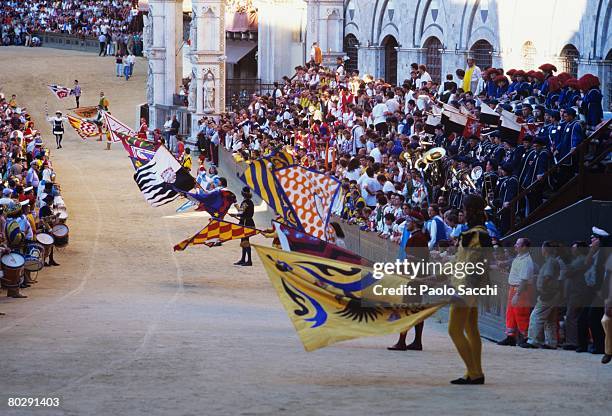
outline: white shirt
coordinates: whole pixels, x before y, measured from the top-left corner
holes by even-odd
[[[374,125],[380,124],[381,123],[386,122],[386,118],[385,114],[388,110],[386,104],[382,103],[378,103],[372,110],[372,116],[374,119]]]
[[[417,88],[421,88],[423,85],[423,83],[431,82],[432,80],[430,75],[425,71],[418,79],[417,77],[416,84]]]
[[[530,282],[533,280],[535,269],[533,261],[529,253],[525,253],[517,255],[513,260],[508,278],[508,284],[512,286],[516,286],[520,285],[522,281]]]
[[[384,185],[383,187],[383,191],[385,194],[389,192],[395,192],[395,187],[392,182],[387,180]]]
[[[376,195],[377,191],[382,189],[382,187],[378,181],[374,178],[367,177],[362,184],[362,196],[365,201],[367,206],[375,206],[377,202]],[[369,188],[373,193],[373,195],[370,195],[365,188]]]
[[[388,111],[392,113],[398,112],[400,109],[400,105],[398,101],[394,98],[387,100],[386,105]]]
[[[382,155],[378,147],[374,147],[376,148],[372,149],[369,155],[375,159],[373,160],[377,163],[380,163],[381,161]]]

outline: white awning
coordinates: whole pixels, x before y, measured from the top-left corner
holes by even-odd
[[[226,42],[226,54],[227,58],[226,62],[229,64],[236,64],[245,56],[257,47],[257,42],[251,41],[239,41],[227,39]]]

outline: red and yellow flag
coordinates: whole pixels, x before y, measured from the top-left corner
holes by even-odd
[[[83,139],[100,136],[101,132],[99,126],[92,122],[84,120],[74,116],[68,115],[67,117],[70,124],[75,130],[79,136]]]
[[[206,245],[210,247],[218,243],[239,239],[251,237],[262,232],[259,230],[228,222],[211,219],[207,226],[195,235],[179,243],[174,246],[174,251],[182,251],[191,245]]]

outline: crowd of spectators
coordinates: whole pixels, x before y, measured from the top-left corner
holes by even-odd
[[[0,93],[0,175],[2,176],[0,206],[0,255],[2,288],[7,290],[7,296],[15,298],[26,297],[22,290],[37,282],[38,273],[44,266],[59,266],[54,257],[54,243],[60,244],[59,238],[54,241],[53,236],[61,237],[63,247],[68,241],[67,228],[64,224],[67,219],[67,212],[50,158],[50,154],[26,109],[19,104],[15,94],[9,98]]]
[[[137,42],[141,36],[142,28],[142,19],[137,8],[137,0],[87,0],[83,1],[69,0],[7,0],[0,5],[0,30],[2,45],[35,46],[40,46],[40,38],[34,34],[40,32],[62,33],[82,37],[105,37],[105,43],[120,42],[127,44],[136,37]]]
[[[211,118],[201,120],[198,142],[201,152],[214,161],[217,147],[222,146],[234,152],[237,159],[249,161],[283,148],[295,153],[301,165],[335,175],[342,183],[342,193],[333,212],[348,223],[358,224],[362,229],[376,232],[383,238],[400,242],[408,219],[416,215],[424,219],[431,247],[453,243],[464,227],[459,208],[465,194],[477,193],[489,203],[487,226],[493,239],[497,240],[510,229],[510,204],[524,189],[541,188],[516,204],[519,217],[525,217],[542,203],[543,192],[554,191],[558,186],[552,177],[541,179],[553,165],[562,162],[564,175],[573,175],[574,151],[602,120],[602,98],[597,77],[587,74],[577,80],[566,73],[555,74],[556,68],[549,64],[542,65],[538,71],[504,70],[500,68],[478,69],[473,59],[468,59],[466,68],[448,75],[443,85],[433,81],[425,65],[412,64],[411,78],[399,86],[390,85],[381,79],[345,72],[343,59],[339,59],[334,71],[313,62],[296,68],[295,74],[276,84],[272,94],[255,96],[247,107],[238,112],[225,114],[218,123]],[[502,122],[490,125],[482,120],[483,106],[490,112],[521,126],[522,134],[514,136],[501,128]],[[460,114],[479,124],[476,130],[456,129],[452,125],[453,114]],[[600,143],[610,145],[607,131]],[[438,121],[431,125],[432,116]]]
[[[603,354],[602,363],[607,364],[612,360],[612,259],[610,234],[605,230],[593,226],[590,242],[577,240],[568,244],[547,240],[539,247],[532,247],[528,238],[517,238],[514,248],[516,256],[500,266],[508,273],[508,294],[506,316],[506,338],[497,343],[506,346],[519,346],[523,348],[562,349],[582,353]]]

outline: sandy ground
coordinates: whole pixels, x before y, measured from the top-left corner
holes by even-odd
[[[599,364],[600,356],[557,351],[536,351],[499,347],[485,340],[484,357],[487,385],[479,387],[450,386],[447,381],[463,374],[462,365],[442,325],[428,320],[425,331],[425,352],[386,352],[395,336],[355,340],[312,353],[305,353],[257,258],[253,268],[247,270],[231,265],[239,256],[239,245],[230,243],[219,249],[194,248],[174,255],[172,245],[198,230],[207,221],[201,214],[176,214],[172,208],[152,209],[144,201],[132,179],[132,168],[122,149],[116,146],[108,153],[99,142],[83,142],[71,131],[66,135],[64,149],[52,153],[70,215],[70,246],[57,256],[62,267],[42,270],[38,284],[27,290],[28,300],[0,299],[0,352],[0,414],[91,415],[212,415],[453,414],[611,414],[612,367]],[[84,105],[95,104],[101,88],[108,94],[114,115],[133,125],[136,121],[136,105],[144,100],[144,64],[137,62],[135,77],[127,82],[113,76],[113,58],[49,49],[0,48],[0,86],[5,94],[17,93],[19,102],[25,104],[41,127],[45,99],[51,111],[70,107],[73,102],[59,102],[46,90],[45,83],[70,84],[75,77],[82,81]],[[7,396],[62,397],[61,409],[6,409]]]

